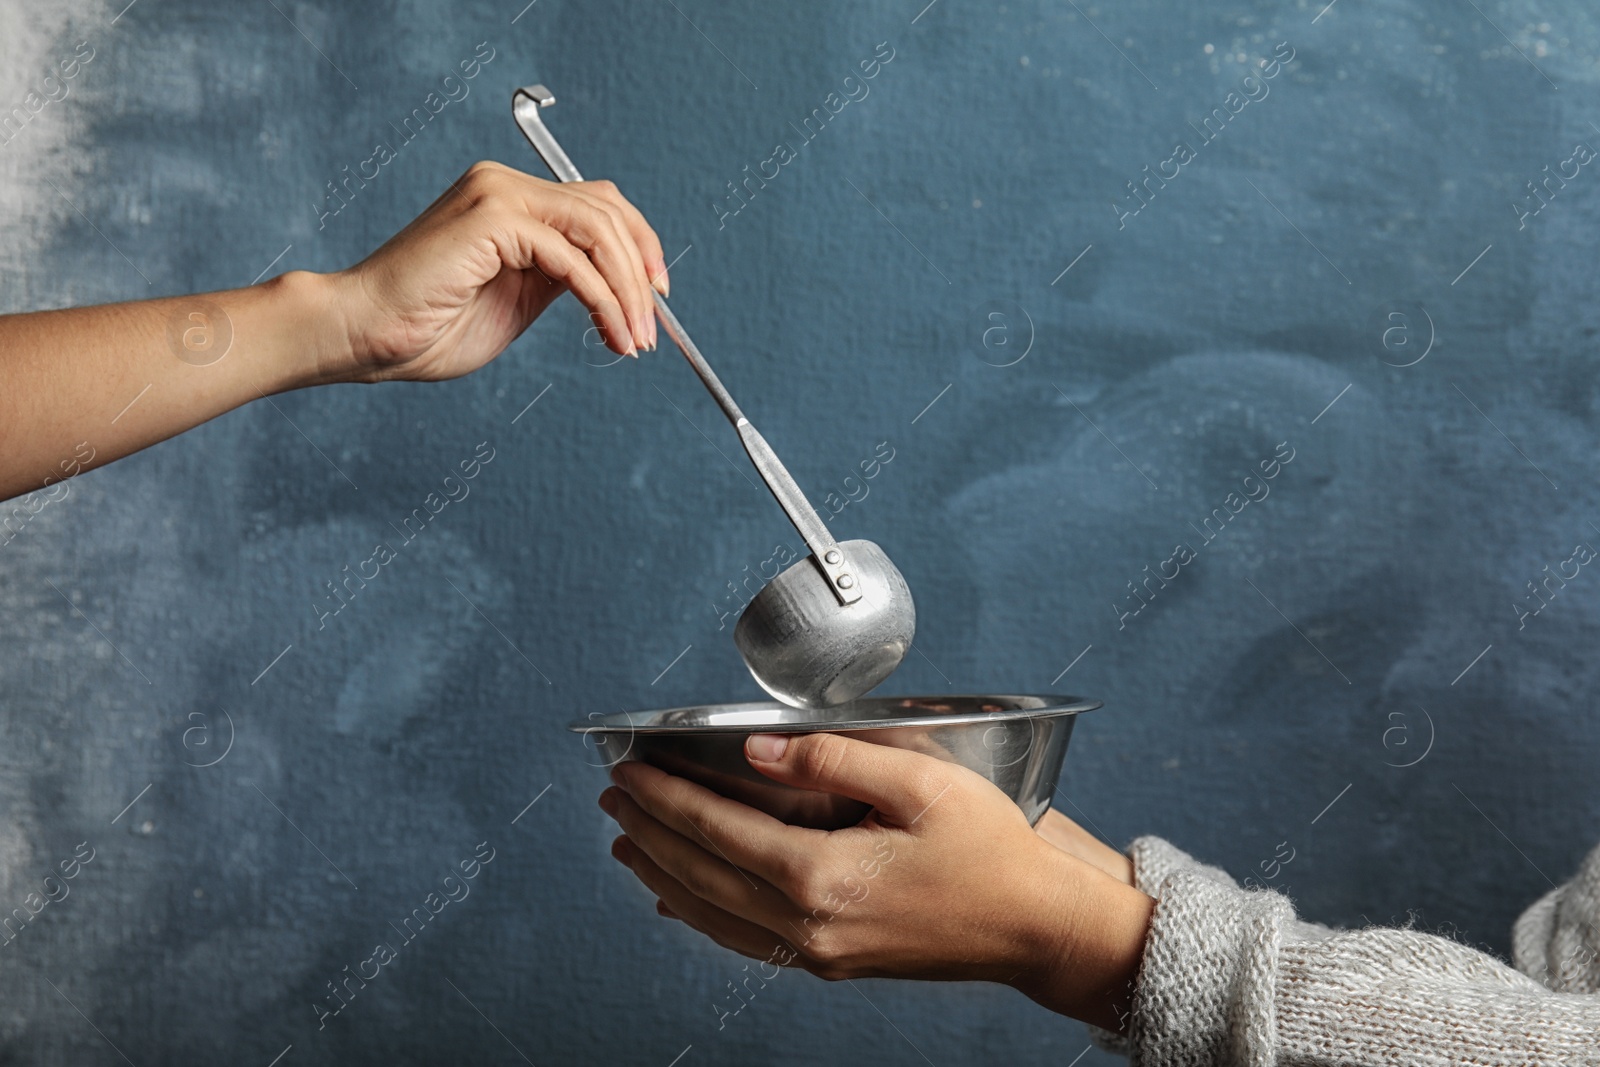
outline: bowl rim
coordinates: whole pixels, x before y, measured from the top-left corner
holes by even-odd
[[[1038,702],[1037,706],[1012,708],[998,711],[980,711],[908,716],[902,718],[859,720],[844,719],[778,724],[766,729],[746,723],[640,723],[638,717],[656,718],[676,713],[771,710],[806,711],[775,700],[753,700],[658,709],[593,714],[587,719],[573,720],[566,729],[580,734],[679,735],[838,732],[855,732],[885,729],[918,728],[1076,716],[1103,707],[1103,700],[1055,694],[935,694],[856,698],[851,705],[946,700]]]

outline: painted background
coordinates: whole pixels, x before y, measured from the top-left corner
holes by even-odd
[[[814,500],[855,495],[832,527],[886,546],[919,598],[918,650],[889,685],[901,691],[1066,691],[1107,701],[1078,731],[1059,806],[1118,844],[1147,831],[1290,892],[1307,916],[1334,923],[1412,922],[1503,953],[1519,909],[1572,872],[1600,817],[1594,701],[1600,577],[1569,559],[1596,531],[1598,168],[1570,163],[1576,144],[1600,145],[1600,15],[1582,2],[964,3],[325,3],[114,2],[0,6],[0,108],[17,106],[83,41],[94,59],[0,150],[1,300],[8,311],[232,287],[287,269],[335,270],[366,255],[480,156],[537,169],[508,114],[512,88],[541,79],[559,96],[550,124],[587,174],[615,178],[655,222],[675,263],[674,306]],[[750,477],[705,393],[674,354],[611,366],[565,300],[488,370],[450,385],[333,388],[261,402],[74,484],[0,548],[0,911],[16,907],[82,841],[95,857],[0,957],[0,1047],[13,1063],[609,1063],[1069,1064],[1088,1044],[1083,1029],[999,988],[779,978],[719,1031],[715,1007],[744,962],[654,915],[644,891],[611,861],[593,757],[562,725],[589,712],[755,697],[721,620],[736,583],[796,537]],[[483,841],[496,857],[402,956],[320,1032],[314,1004]],[[395,562],[319,632],[313,603],[485,441],[495,459]],[[321,220],[327,190],[485,41],[494,57],[338,214]],[[895,57],[734,215],[726,196],[882,43]],[[1295,457],[1234,516],[1227,501],[1282,441]],[[1128,584],[1164,567],[1182,542],[1195,556],[1138,611]],[[1228,96],[1282,44],[1295,58],[1232,114]],[[1548,568],[1578,573],[1534,616],[1526,588]],[[845,482],[886,441],[894,456],[869,482]],[[1219,507],[1230,521],[1208,544],[1196,528]],[[1526,184],[1574,166],[1540,198]]]

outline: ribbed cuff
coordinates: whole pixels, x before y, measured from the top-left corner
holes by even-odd
[[[1153,1046],[1145,1038],[1163,1033],[1163,1024],[1139,1026],[1139,1005],[1148,986],[1157,1000],[1168,996],[1166,971],[1187,966],[1210,969],[1210,974],[1225,988],[1239,969],[1219,968],[1197,956],[1194,947],[1187,947],[1184,961],[1161,960],[1174,950],[1166,936],[1161,945],[1154,944],[1158,929],[1175,921],[1170,917],[1163,926],[1163,899],[1170,890],[1167,881],[1182,872],[1191,880],[1217,887],[1221,892],[1205,896],[1205,904],[1225,912],[1237,896],[1249,902],[1260,894],[1246,893],[1222,868],[1203,863],[1179,847],[1155,835],[1135,839],[1127,849],[1133,865],[1133,886],[1157,901],[1139,977],[1139,996],[1134,1003],[1134,1016],[1129,1033],[1116,1033],[1090,1026],[1090,1038],[1108,1053],[1121,1053],[1135,1064],[1210,1064],[1229,1061],[1229,1057],[1207,1059],[1199,1054],[1169,1059],[1174,1041],[1158,1037]],[[1217,956],[1231,960],[1238,951],[1233,942],[1226,942],[1230,932],[1224,928],[1221,945],[1208,938]],[[1227,1011],[1214,1005],[1194,1007],[1198,1017],[1227,1017]],[[1202,1046],[1212,1039],[1186,1029],[1178,1037],[1192,1038],[1189,1045]],[[1175,905],[1183,916],[1197,904],[1180,900]],[[1158,958],[1154,981],[1147,982],[1152,957]],[[1288,902],[1278,899],[1287,917],[1294,918]],[[1274,958],[1261,963],[1276,964],[1275,948],[1281,936],[1274,936]],[[1187,896],[1184,889],[1178,888],[1179,897]],[[1210,989],[1215,1001],[1219,989]],[[1270,1014],[1270,988],[1266,1007]]]
[[[1227,875],[1214,867],[1208,867],[1185,851],[1160,838],[1151,835],[1137,838],[1128,847],[1128,857],[1133,863],[1133,888],[1149,897],[1159,897],[1168,875],[1179,870],[1201,869],[1227,880]],[[1090,1040],[1107,1052],[1131,1056],[1133,1052],[1125,1033],[1115,1033],[1090,1025]]]
[[[1135,887],[1152,897],[1159,898],[1162,885],[1171,874],[1181,870],[1192,871],[1220,884],[1232,887],[1238,884],[1222,869],[1202,863],[1157,835],[1135,838],[1126,851],[1133,863]]]
[[[1126,1047],[1133,1067],[1270,1067],[1276,1054],[1274,988],[1283,929],[1294,915],[1288,900],[1271,891],[1248,891],[1219,883],[1208,870],[1182,869],[1171,872],[1153,895],[1157,898],[1140,971]]]

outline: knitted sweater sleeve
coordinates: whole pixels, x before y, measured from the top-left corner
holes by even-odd
[[[1577,875],[1569,882],[1552,890],[1523,913],[1514,926],[1512,939],[1513,959],[1518,969],[1558,992],[1600,994],[1600,846],[1586,858]]]
[[[1513,939],[1519,970],[1448,939],[1401,929],[1334,930],[1298,921],[1287,898],[1270,890],[1242,890],[1219,869],[1200,864],[1159,838],[1140,838],[1131,848],[1137,886],[1157,899],[1125,1036],[1095,1032],[1102,1046],[1127,1053],[1133,1067],[1267,1067],[1278,1064],[1300,1067],[1440,1067],[1461,1064],[1532,1067],[1600,1066],[1600,966],[1596,962],[1600,916],[1600,848],[1591,855],[1573,880],[1540,900],[1519,920]]]

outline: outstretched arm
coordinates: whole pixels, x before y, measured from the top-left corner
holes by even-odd
[[[490,162],[475,165],[412,223],[356,267],[326,275],[295,271],[250,288],[202,295],[0,317],[0,500],[38,489],[166,439],[258,397],[312,385],[389,380],[442,380],[466,374],[495,358],[561,293],[570,289],[587,308],[612,351],[633,355],[656,344],[651,287],[667,292],[666,271],[659,240],[640,214],[609,182],[551,183]]]
[[[1283,1062],[1331,1067],[1396,1063],[1594,1064],[1600,1018],[1592,948],[1600,849],[1575,879],[1519,926],[1519,955],[1556,989],[1460,943],[1410,930],[1333,931],[1297,922],[1290,901],[1272,890],[1246,890],[1153,837],[1133,844],[1134,887],[1126,884],[1102,846],[1064,821],[1032,832],[1013,803],[971,771],[926,756],[823,733],[782,739],[755,736],[746,746],[751,765],[787,784],[852,796],[876,807],[860,825],[833,832],[795,828],[640,762],[620,763],[600,803],[625,831],[612,850],[658,898],[657,910],[770,967],[797,966],[829,979],[869,976],[992,980],[1013,985],[1045,1006],[1120,1035],[1109,1042],[1142,1067],[1264,1067]]]

